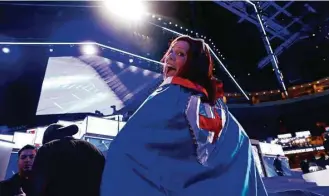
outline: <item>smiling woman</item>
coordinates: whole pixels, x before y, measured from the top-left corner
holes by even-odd
[[[189,50],[190,47],[188,42],[184,41],[178,41],[174,43],[173,43],[171,47],[168,51],[168,52],[164,58],[165,58],[165,62],[163,71],[164,73],[164,77],[166,78],[172,76],[178,75],[179,71],[183,70],[183,66],[184,66],[187,60],[187,54]]]
[[[163,72],[164,78],[172,76],[176,76],[191,80],[191,81],[200,85],[205,88],[208,94],[208,102],[214,105],[215,99],[215,95],[216,89],[215,80],[213,80],[213,64],[210,52],[207,44],[201,39],[195,39],[188,36],[180,36],[173,41],[164,56],[161,60],[164,64],[164,68]]]

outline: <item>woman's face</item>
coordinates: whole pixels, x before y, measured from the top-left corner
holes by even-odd
[[[164,66],[163,70],[163,74],[164,78],[170,77],[172,76],[176,76],[177,74],[182,68],[185,64],[187,60],[187,54],[190,47],[187,41],[177,41],[177,42],[173,44],[169,50],[166,57],[165,58]]]

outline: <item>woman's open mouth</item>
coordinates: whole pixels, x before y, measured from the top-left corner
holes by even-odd
[[[166,75],[167,77],[172,76],[174,76],[177,70],[176,68],[170,65],[167,65],[166,70]]]

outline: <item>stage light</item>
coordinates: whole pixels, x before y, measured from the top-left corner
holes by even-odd
[[[3,53],[7,53],[6,54],[10,52],[10,49],[6,47],[2,48]]]
[[[145,7],[142,2],[137,0],[132,1],[128,1],[122,0],[123,1],[118,1],[106,0],[108,1],[104,1],[105,5],[105,7],[113,13],[125,19],[132,20],[140,20],[144,14],[145,16],[147,12]],[[152,15],[152,19],[153,18],[156,16]]]
[[[48,50],[51,52],[53,52],[53,49],[51,48]]]
[[[97,53],[97,49],[95,45],[87,44],[89,45],[83,45],[82,48],[82,53],[86,55],[95,55]]]
[[[129,63],[133,63],[133,59],[129,59]]]

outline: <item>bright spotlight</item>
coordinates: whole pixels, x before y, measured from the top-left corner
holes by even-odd
[[[10,51],[10,49],[6,47],[5,47],[3,48],[2,49],[3,53],[9,53]]]
[[[143,17],[142,16],[146,14],[146,10],[144,5],[143,5],[142,1],[136,0],[132,1],[122,0],[118,1],[106,0],[108,1],[104,1],[106,8],[112,12],[113,13],[122,17],[123,18],[131,20],[139,20]]]
[[[132,63],[133,63],[133,59],[129,59],[129,62]]]
[[[97,49],[95,45],[91,45],[90,44],[86,45],[83,45],[82,48],[82,53],[86,55],[95,55],[97,53]]]
[[[51,48],[48,50],[51,52],[53,52],[53,49]]]

